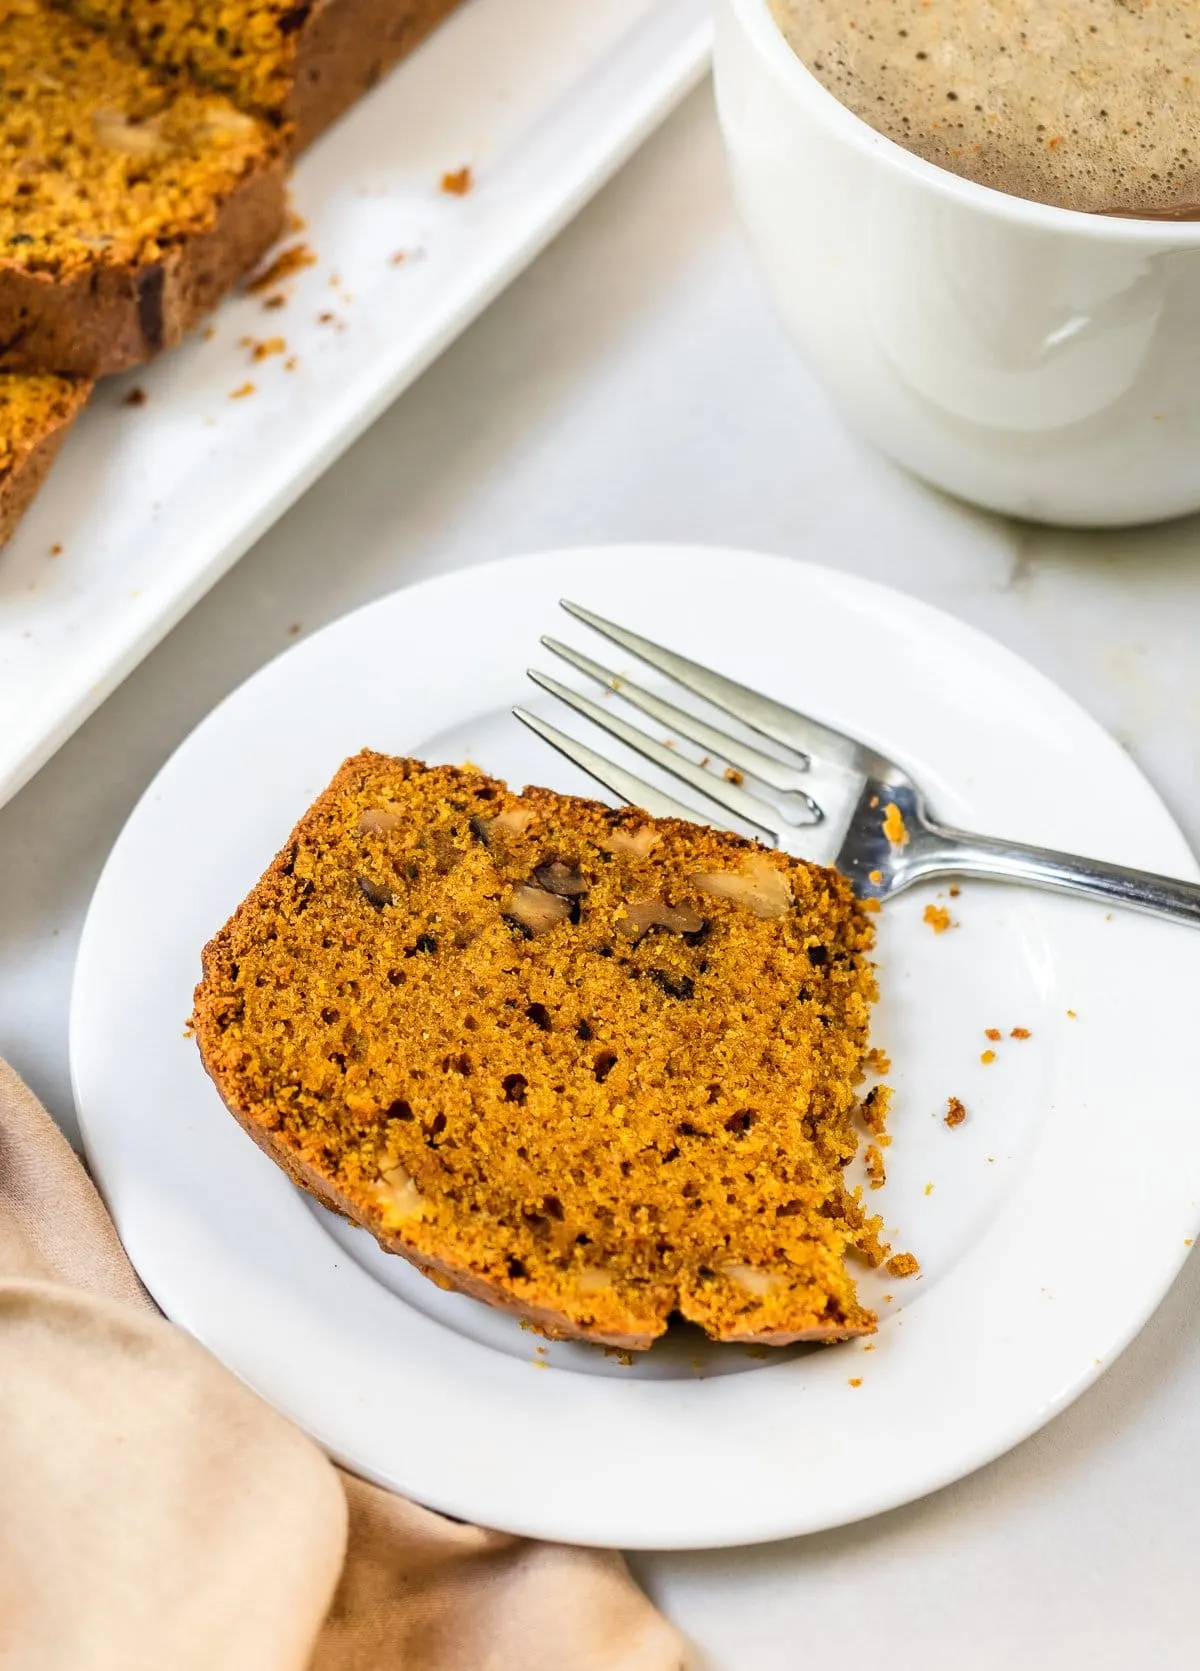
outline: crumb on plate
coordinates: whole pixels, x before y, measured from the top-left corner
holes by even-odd
[[[882,1188],[886,1181],[886,1176],[883,1153],[877,1144],[872,1144],[867,1147],[865,1154],[865,1165],[870,1188],[874,1190]]]
[[[1031,1034],[1030,1030],[1024,1027],[1015,1027],[1011,1029],[1010,1037],[1016,1040],[1026,1040],[1030,1038]]]
[[[473,188],[474,183],[472,170],[468,165],[461,168],[443,173],[441,180],[440,187],[443,193],[456,196],[466,196]]]
[[[982,1064],[989,1065],[996,1060],[996,1051],[989,1049],[981,1053],[980,1060]]]
[[[122,405],[133,408],[142,407],[147,401],[148,397],[145,390],[140,386],[135,386],[122,397]]]
[[[865,1123],[872,1134],[878,1136],[885,1132],[888,1112],[893,1093],[892,1088],[885,1085],[874,1085],[862,1101],[861,1111]]]
[[[947,1111],[944,1117],[944,1122],[948,1127],[953,1129],[963,1124],[967,1116],[967,1111],[961,1099],[951,1095],[948,1099]]]
[[[932,928],[935,934],[939,935],[956,926],[947,908],[931,903],[924,908],[923,921]]]
[[[253,394],[256,387],[254,383],[249,381],[239,386],[237,389],[230,392],[229,398],[233,400],[245,398]]]
[[[889,1274],[899,1278],[905,1278],[918,1274],[920,1270],[919,1262],[911,1252],[903,1252],[888,1259],[885,1267]]]

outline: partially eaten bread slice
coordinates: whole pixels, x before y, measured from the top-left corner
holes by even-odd
[[[871,1333],[876,1319],[858,1300],[848,1259],[877,1263],[886,1251],[842,1172],[857,1150],[856,1114],[874,985],[871,925],[842,876],[711,829],[532,788],[519,795],[485,774],[363,752],[343,765],[240,908],[205,950],[192,1025],[207,1069],[233,1115],[294,1180],[441,1284],[518,1313],[547,1334],[644,1349],[679,1315],[719,1340],[783,1344]]]

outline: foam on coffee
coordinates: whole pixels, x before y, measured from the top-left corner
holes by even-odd
[[[798,56],[840,102],[903,147],[952,172],[1020,197],[1098,213],[1200,215],[1200,8],[1194,0],[770,0],[779,25]]]

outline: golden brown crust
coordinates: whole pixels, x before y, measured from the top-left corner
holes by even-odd
[[[70,428],[87,401],[92,386],[89,380],[79,379],[48,426],[37,439],[19,449],[7,467],[0,472],[0,548],[7,542],[42,485]]]
[[[283,113],[292,135],[293,152],[302,151],[403,58],[416,48],[461,0],[317,0],[300,32],[291,91]]]
[[[214,308],[282,233],[286,212],[286,182],[283,158],[274,156],[248,175],[217,209],[211,230],[182,240],[163,261],[132,267],[97,266],[65,282],[0,260],[0,371],[32,371],[46,368],[76,376],[95,377],[125,370],[172,346]]]

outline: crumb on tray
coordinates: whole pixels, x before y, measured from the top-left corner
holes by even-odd
[[[300,271],[315,264],[318,258],[306,243],[301,242],[286,248],[266,267],[247,281],[246,289],[249,294],[258,294],[293,276]]]

